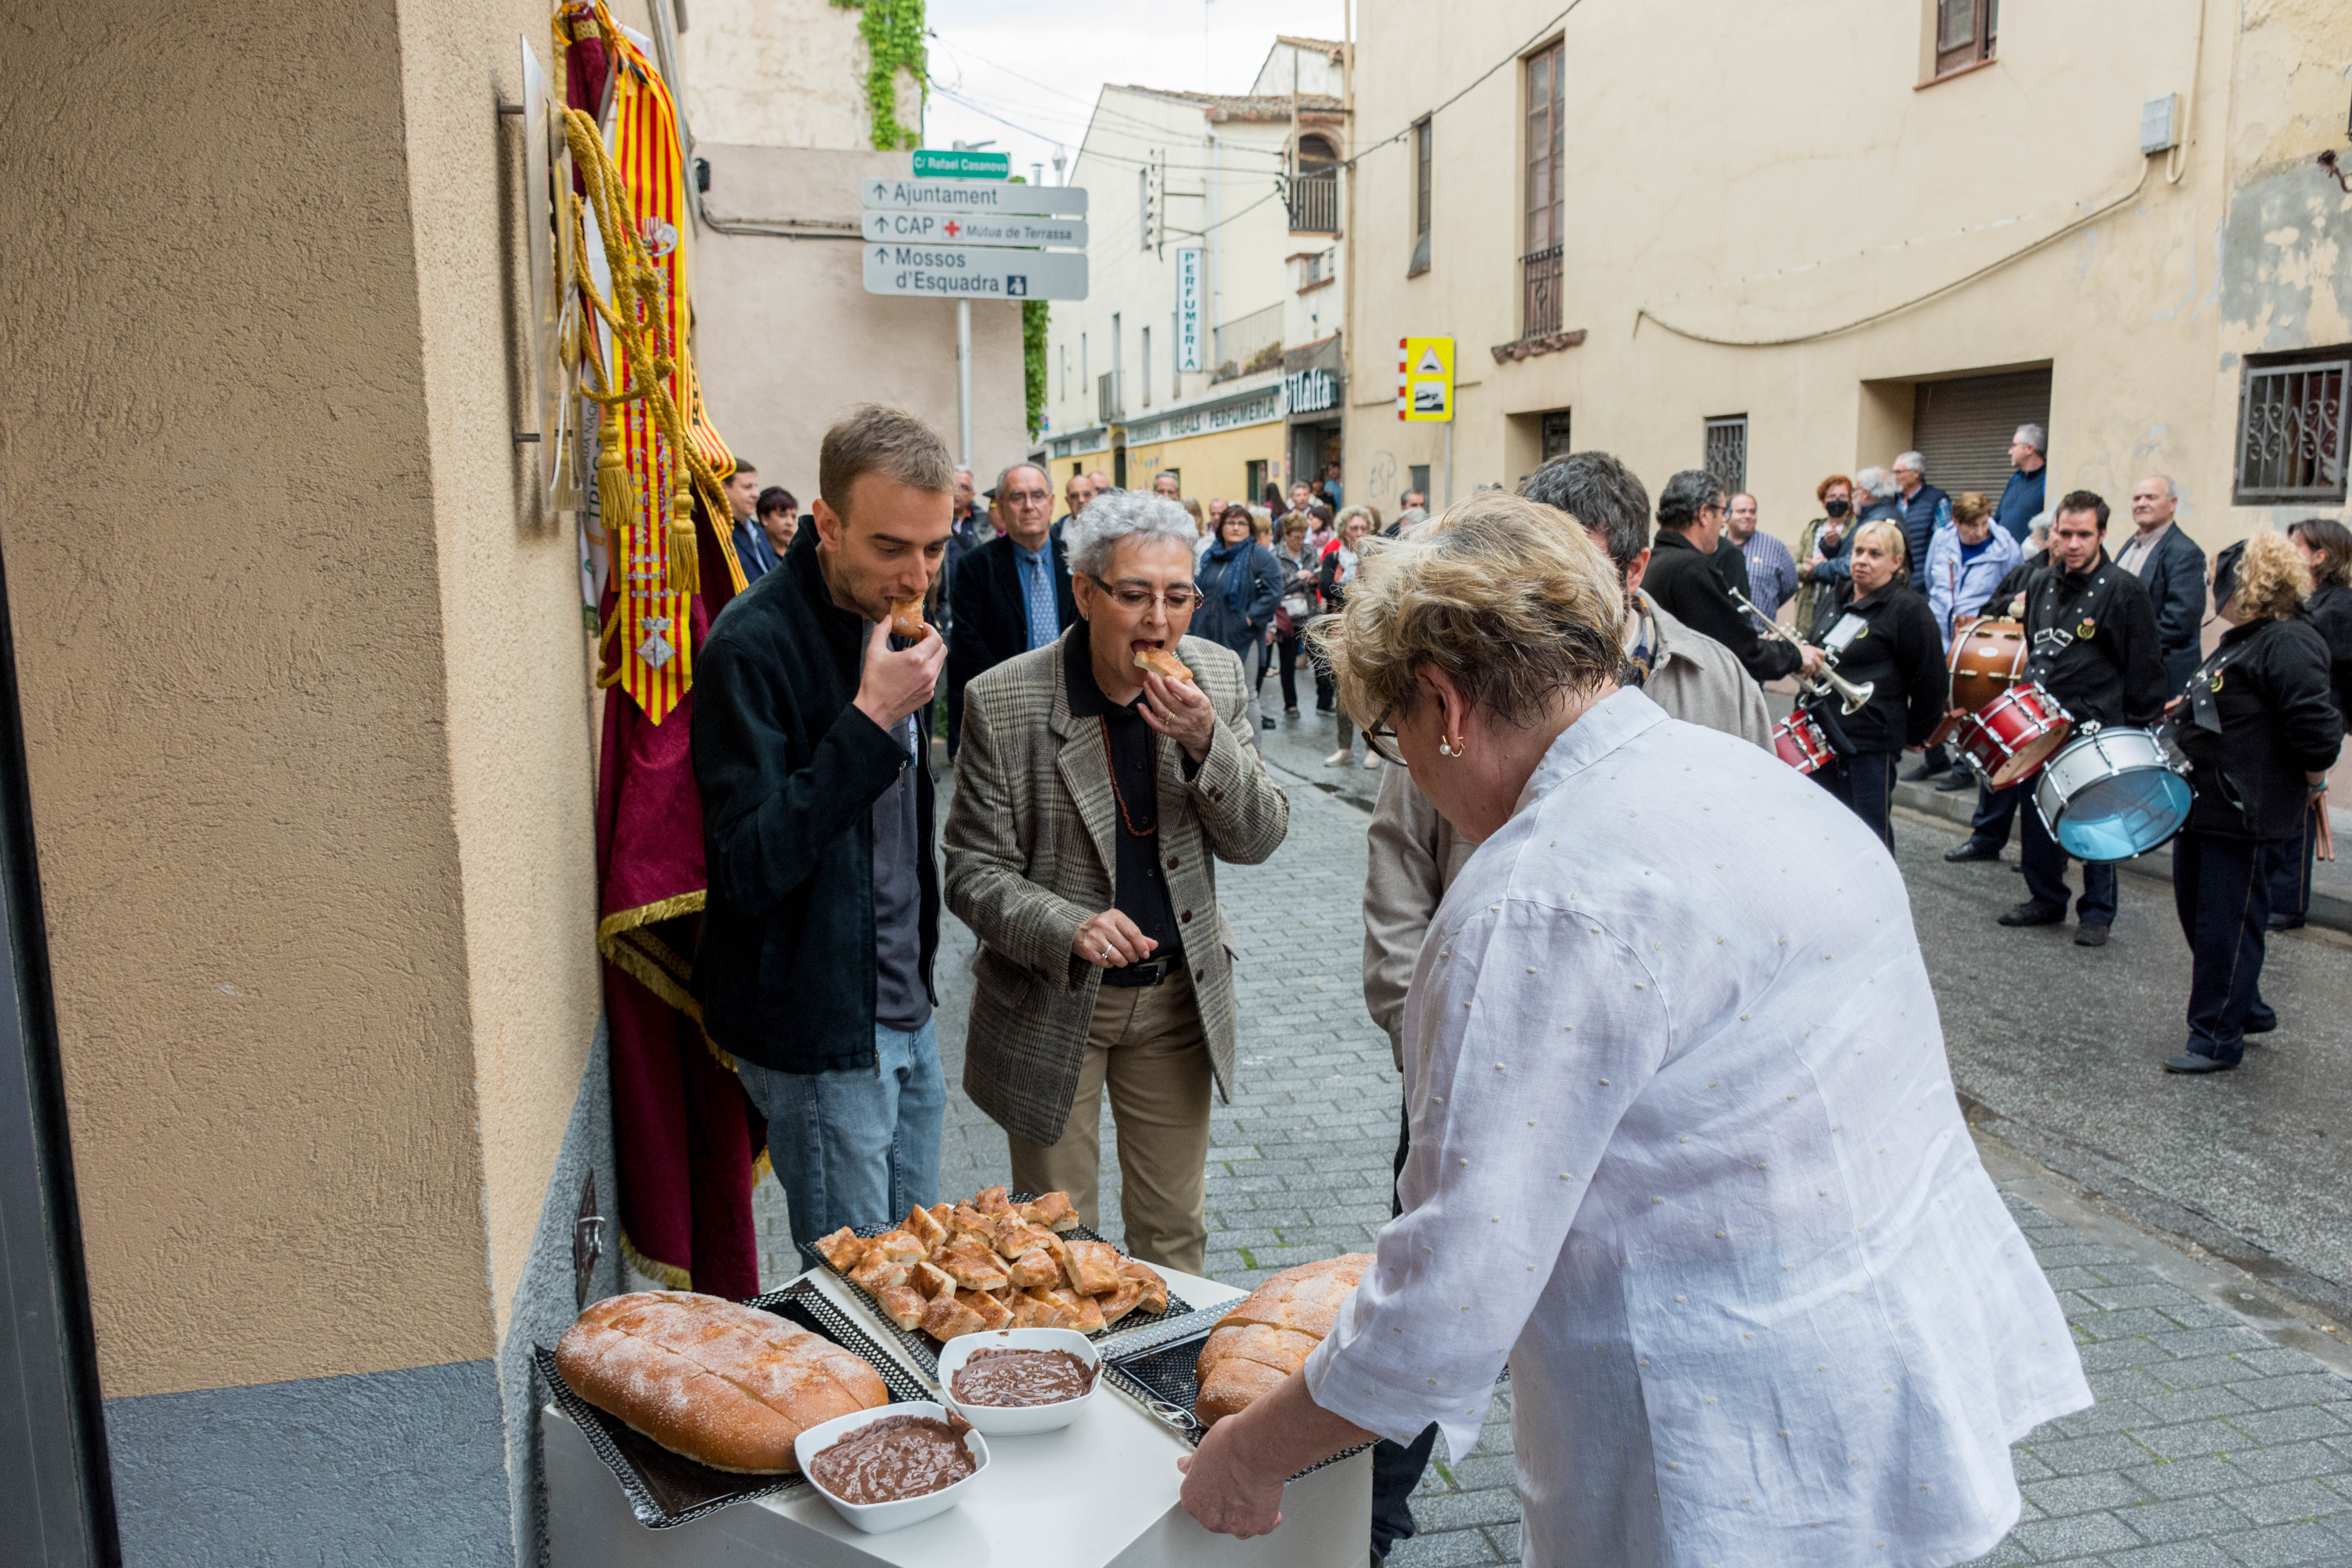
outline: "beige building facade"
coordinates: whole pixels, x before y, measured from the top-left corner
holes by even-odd
[[[1054,305],[1048,333],[1046,423],[1035,448],[1060,487],[1076,472],[1106,471],[1118,484],[1143,489],[1171,470],[1189,497],[1256,500],[1265,486],[1315,473],[1339,455],[1342,412],[1342,185],[1337,168],[1347,154],[1344,43],[1276,37],[1247,94],[1228,96],[1123,86],[1104,88],[1068,178],[1090,193],[1089,297]]]
[[[1922,448],[1931,483],[1999,490],[2018,418],[2048,426],[2051,496],[2088,487],[2121,507],[2137,476],[2168,474],[2180,488],[2182,524],[2209,548],[2276,521],[2343,510],[2345,346],[2352,343],[2352,203],[2312,160],[2344,141],[2352,12],[2322,0],[1999,7],[1994,0],[1837,1],[1790,9],[1581,7],[1528,47],[1555,7],[1517,0],[1465,9],[1370,0],[1360,8],[1349,340],[1356,345],[1346,439],[1349,493],[1387,504],[1420,468],[1443,490],[1444,428],[1399,420],[1385,363],[1401,336],[1452,335],[1458,348],[1451,493],[1517,480],[1554,450],[1616,451],[1655,489],[1675,470],[1706,465],[1758,495],[1765,526],[1789,540],[1814,515],[1818,480]]]

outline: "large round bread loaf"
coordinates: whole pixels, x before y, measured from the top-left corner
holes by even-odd
[[[1371,1254],[1353,1254],[1290,1268],[1272,1277],[1220,1319],[1196,1362],[1196,1416],[1209,1426],[1248,1405],[1298,1369],[1333,1326],[1339,1305],[1375,1261]]]
[[[575,1394],[671,1450],[721,1470],[767,1474],[795,1470],[793,1443],[801,1432],[824,1421],[887,1403],[888,1393],[877,1371],[863,1359],[779,1317],[711,1296],[680,1292],[638,1292],[593,1303],[563,1335],[555,1352],[559,1369]]]

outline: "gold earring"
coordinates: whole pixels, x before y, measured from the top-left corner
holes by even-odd
[[[1447,737],[1442,735],[1440,749],[1442,755],[1457,758],[1466,754],[1466,738],[1459,737]]]

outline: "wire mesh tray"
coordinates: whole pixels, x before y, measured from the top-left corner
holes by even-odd
[[[854,1296],[874,1312],[874,1323],[896,1341],[935,1384],[937,1375],[940,1343],[919,1330],[902,1329],[881,1313],[871,1299],[822,1256],[803,1247],[803,1257],[848,1286]],[[1152,1315],[1132,1310],[1115,1327],[1096,1337],[1096,1343],[1107,1351],[1133,1332],[1163,1325],[1192,1314],[1195,1310],[1171,1289],[1165,1310]],[[899,1227],[894,1224],[855,1226],[856,1235],[868,1239]],[[1079,1226],[1061,1234],[1066,1238],[1099,1242],[1105,1239],[1087,1226]],[[1017,1203],[1033,1201],[1034,1194],[1012,1194],[1007,1201]]]
[[[1211,1321],[1179,1338],[1156,1343],[1147,1341],[1122,1353],[1105,1356],[1104,1379],[1196,1447],[1209,1429],[1195,1415],[1199,1390],[1195,1372],[1199,1356],[1215,1320],[1230,1308],[1204,1310],[1200,1315]],[[1370,1445],[1361,1445],[1339,1452],[1289,1478],[1293,1480],[1364,1451]]]
[[[551,1350],[534,1345],[534,1361],[555,1405],[578,1426],[593,1450],[614,1474],[639,1522],[655,1531],[675,1527],[740,1502],[787,1491],[808,1484],[803,1474],[751,1475],[719,1470],[673,1452],[576,1394],[562,1376]],[[742,1303],[774,1314],[856,1354],[873,1365],[883,1380],[892,1403],[928,1400],[931,1395],[891,1355],[806,1280]]]

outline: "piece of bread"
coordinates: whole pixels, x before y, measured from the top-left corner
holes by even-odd
[[[1017,1213],[1028,1223],[1059,1232],[1066,1232],[1077,1226],[1081,1220],[1066,1194],[1058,1191],[1040,1194],[1036,1199],[1018,1206]]]
[[[1092,1297],[1083,1295],[1066,1288],[1055,1288],[1043,1292],[1072,1314],[1073,1321],[1066,1325],[1085,1333],[1098,1332],[1105,1327],[1099,1300]]]
[[[971,1237],[992,1249],[994,1245],[995,1226],[994,1217],[971,1205],[958,1205],[952,1210],[946,1226],[950,1245],[961,1238]]]
[[[1338,1309],[1375,1260],[1370,1254],[1350,1254],[1337,1258],[1299,1266],[1274,1276],[1222,1317],[1196,1361],[1196,1415],[1208,1426],[1247,1406],[1301,1366],[1335,1323]]]
[[[890,620],[892,634],[911,642],[919,642],[929,635],[929,629],[923,619],[921,600],[889,601]]]
[[[857,1237],[852,1228],[845,1226],[819,1239],[814,1245],[816,1251],[835,1268],[845,1275],[849,1273],[864,1259],[868,1245],[866,1240]]]
[[[936,1253],[929,1261],[965,1289],[987,1291],[1006,1289],[1012,1281],[992,1249],[966,1239],[958,1241]]]
[[[943,1244],[949,1239],[945,1225],[929,1210],[919,1205],[912,1208],[900,1228],[922,1243],[927,1252]]]
[[[927,1306],[919,1325],[922,1331],[941,1342],[964,1334],[981,1331],[987,1326],[982,1319],[950,1292],[935,1299]]]
[[[1013,1313],[996,1295],[982,1291],[958,1290],[955,1299],[959,1303],[977,1315],[985,1328],[992,1330],[1013,1327]]]
[[[951,1292],[955,1286],[951,1277],[930,1262],[927,1261],[916,1265],[910,1269],[907,1282],[927,1300],[935,1299],[943,1292]]]
[[[1053,1285],[1061,1279],[1060,1267],[1051,1255],[1041,1247],[1024,1253],[1005,1267],[1013,1286],[1024,1289]]]
[[[1114,1326],[1140,1302],[1145,1288],[1138,1281],[1123,1279],[1114,1290],[1097,1298],[1106,1325]]]
[[[909,1267],[924,1259],[931,1249],[930,1246],[906,1230],[893,1230],[876,1237],[869,1245],[868,1258],[877,1253]]]
[[[1143,1288],[1139,1309],[1147,1313],[1155,1314],[1167,1311],[1169,1294],[1165,1279],[1150,1266],[1130,1258],[1120,1262],[1118,1271],[1122,1279],[1134,1281]]]
[[[1011,1259],[1034,1249],[1047,1248],[1055,1233],[1008,1214],[996,1216],[994,1227],[994,1248],[1001,1257]]]
[[[869,1250],[865,1259],[848,1276],[851,1281],[871,1295],[877,1295],[884,1289],[906,1283],[910,1266],[904,1262],[894,1260],[877,1248]]]
[[[1192,682],[1194,679],[1190,669],[1171,652],[1164,648],[1146,648],[1136,652],[1133,661],[1136,666],[1168,679]]]
[[[1013,1212],[1008,1188],[1001,1185],[982,1189],[973,1197],[972,1206],[986,1214],[993,1215]]]
[[[674,1452],[720,1469],[762,1475],[795,1471],[793,1442],[799,1433],[824,1421],[887,1403],[887,1391],[874,1368],[859,1358],[779,1317],[714,1297],[681,1292],[638,1292],[592,1304],[561,1339],[555,1352],[558,1367],[572,1392]]]
[[[1076,1241],[1066,1243],[1069,1262],[1069,1272],[1075,1289],[1081,1294],[1090,1296],[1106,1294],[1116,1289],[1120,1282],[1118,1268],[1121,1258],[1116,1248],[1104,1242]]]
[[[898,1285],[878,1292],[876,1298],[877,1308],[902,1330],[915,1330],[919,1325],[929,1303],[912,1285]]]

